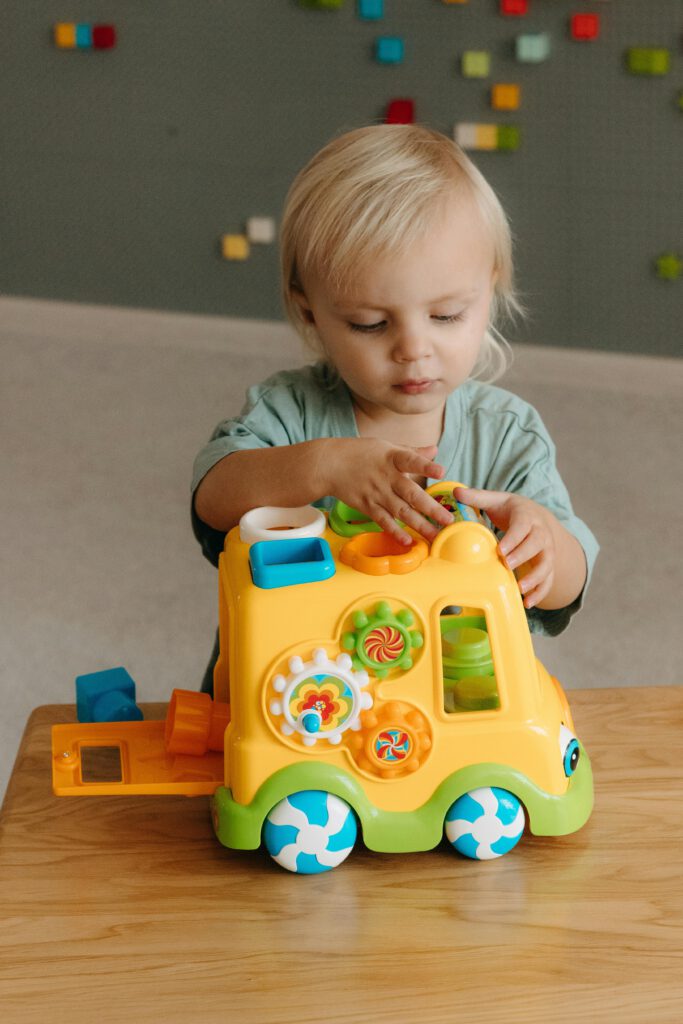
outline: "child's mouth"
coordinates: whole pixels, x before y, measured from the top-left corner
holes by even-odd
[[[393,386],[398,390],[406,394],[419,394],[428,390],[432,386],[433,381],[429,379],[425,379],[421,380],[409,380]]]

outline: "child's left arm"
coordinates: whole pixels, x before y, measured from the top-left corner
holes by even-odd
[[[459,487],[456,491],[457,500],[484,510],[495,527],[505,533],[499,544],[499,550],[509,568],[518,571],[520,590],[523,596],[525,608],[560,609],[572,604],[582,591],[587,577],[586,557],[580,543],[549,510],[529,498],[510,493]]]

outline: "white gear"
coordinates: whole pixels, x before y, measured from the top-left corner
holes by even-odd
[[[316,648],[313,653],[313,660],[305,662],[298,655],[289,659],[290,675],[277,674],[272,681],[272,687],[278,697],[269,704],[271,714],[284,720],[280,722],[280,730],[286,737],[298,733],[306,747],[313,747],[318,740],[325,740],[334,745],[340,744],[342,733],[349,729],[356,731],[360,728],[360,712],[372,707],[374,698],[367,692],[363,692],[370,680],[368,673],[363,670],[353,670],[351,657],[345,653],[340,653],[335,660],[330,659],[323,648]],[[316,724],[316,716],[310,713],[294,717],[290,709],[290,698],[295,688],[309,678],[324,675],[340,680],[348,689],[352,696],[351,711],[336,728],[325,731],[310,731],[310,726]],[[308,729],[304,720],[308,720]]]

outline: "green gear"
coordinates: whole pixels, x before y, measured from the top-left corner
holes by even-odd
[[[361,533],[372,532],[379,532],[381,528],[374,521],[370,520],[362,513],[338,499],[332,508],[329,518],[329,524],[335,533],[341,536],[352,537]]]
[[[355,668],[365,668],[381,680],[396,668],[406,671],[412,667],[411,649],[418,649],[423,646],[424,636],[418,629],[410,629],[415,620],[413,613],[405,608],[393,614],[390,605],[385,600],[377,605],[374,613],[369,614],[361,610],[354,613],[352,621],[356,631],[345,632],[342,636],[341,644],[344,649],[352,653],[352,660]],[[384,656],[381,661],[367,652],[368,640],[371,647],[377,646],[382,649]],[[392,657],[392,646],[397,649]],[[395,635],[386,633],[395,630]],[[377,630],[376,636],[371,635]]]
[[[329,526],[336,534],[346,537],[353,537],[359,534],[373,532],[381,532],[382,528],[372,520],[367,518],[364,514],[350,506],[340,500],[336,500],[334,505],[329,515]],[[405,528],[405,524],[400,520],[396,520],[398,525]]]

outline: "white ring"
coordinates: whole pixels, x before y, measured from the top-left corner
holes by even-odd
[[[271,541],[281,539],[292,539],[323,536],[326,528],[326,518],[323,512],[311,505],[294,508],[259,507],[249,511],[242,516],[239,523],[240,540],[249,544],[259,541]]]

